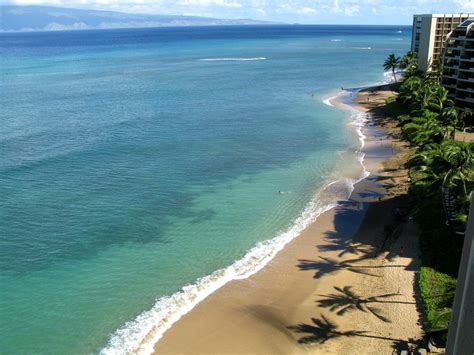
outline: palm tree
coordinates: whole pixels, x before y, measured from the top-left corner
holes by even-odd
[[[469,143],[452,141],[444,141],[442,145],[443,153],[443,157],[447,164],[447,170],[443,182],[443,186],[449,186],[461,185],[465,197],[467,197],[468,193],[467,185],[471,180],[474,170],[474,157],[472,147]]]
[[[443,139],[445,134],[443,129],[440,125],[437,119],[433,118],[413,118],[412,122],[408,123],[403,126],[403,131],[411,141],[422,147],[428,144],[436,143],[440,143]]]
[[[469,143],[446,140],[439,144],[433,144],[428,146],[413,156],[409,163],[415,167],[418,175],[414,185],[432,195],[436,194],[442,187],[451,188],[460,191],[463,195],[463,199],[467,198],[473,181],[474,173],[474,156],[472,147]]]
[[[445,88],[438,84],[434,84],[436,85],[431,86],[432,90],[431,89],[427,97],[428,103],[428,107],[434,111],[441,114],[446,106],[453,106],[454,102],[448,98],[448,92]]]
[[[426,73],[426,77],[427,81],[430,81],[435,83],[439,83],[440,81],[441,75],[443,71],[443,62],[441,56],[434,61],[429,64],[429,69]]]
[[[387,71],[391,70],[394,78],[394,81],[397,81],[395,71],[395,69],[399,67],[400,59],[400,57],[396,57],[395,54],[391,53],[385,61],[383,66],[386,71]]]
[[[413,76],[415,77],[410,77],[406,79],[403,83],[400,88],[400,94],[399,96],[403,103],[408,103],[412,105],[419,103],[422,95],[422,91],[424,84],[421,78]]]
[[[461,127],[464,121],[464,117],[463,116],[456,107],[448,107],[443,109],[441,116],[442,123],[446,128],[446,136],[450,136],[451,139],[455,140],[456,129]],[[451,133],[448,132],[451,127]]]
[[[399,67],[404,70],[404,77],[406,78],[410,78],[416,75],[418,71],[418,67],[417,63],[416,54],[412,51],[410,51],[400,59]]]

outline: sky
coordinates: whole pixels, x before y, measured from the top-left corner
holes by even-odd
[[[154,14],[187,15],[234,19],[242,18],[290,23],[317,24],[388,24],[411,25],[413,13],[474,13],[474,0],[0,0],[0,5],[47,5],[135,13]]]

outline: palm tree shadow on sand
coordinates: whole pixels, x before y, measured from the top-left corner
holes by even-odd
[[[298,340],[298,343],[303,344],[319,343],[322,344],[331,339],[332,339],[344,336],[349,337],[365,334],[365,331],[348,331],[342,332],[337,330],[338,326],[330,321],[325,317],[321,314],[321,319],[311,318],[313,325],[303,323],[299,323],[298,325],[287,327],[291,330],[297,333],[306,334],[310,334],[303,337]]]
[[[395,343],[403,342],[403,340],[393,338],[370,335],[365,331],[350,330],[348,331],[339,331],[337,325],[329,320],[323,315],[321,315],[321,319],[311,318],[313,324],[300,323],[296,325],[287,327],[295,333],[304,334],[309,334],[297,340],[299,344],[310,344],[317,343],[322,344],[331,339],[342,337],[362,337],[386,340]]]
[[[356,243],[349,241],[340,242],[336,240],[337,241],[330,241],[330,244],[318,246],[319,251],[340,251],[340,253],[336,256],[341,257],[347,255],[345,254],[362,255],[366,255],[373,252],[369,247],[361,243]]]
[[[413,304],[413,302],[396,301],[388,301],[384,299],[401,295],[398,293],[392,293],[363,298],[351,290],[351,286],[346,286],[342,288],[336,287],[333,288],[338,292],[327,295],[319,295],[325,297],[317,301],[319,307],[327,308],[338,315],[341,316],[348,312],[358,310],[365,313],[370,313],[383,322],[391,322],[388,318],[384,317],[379,309],[371,305],[375,303],[390,303],[409,304]]]
[[[355,273],[364,274],[369,276],[380,277],[380,276],[368,272],[364,270],[364,267],[356,266],[349,265],[348,263],[344,262],[339,263],[339,262],[333,259],[320,256],[321,261],[307,260],[303,259],[299,260],[298,268],[302,271],[316,270],[313,278],[317,279],[325,275],[332,274],[339,270],[348,270]]]

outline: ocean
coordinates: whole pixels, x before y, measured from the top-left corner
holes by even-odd
[[[386,81],[381,64],[390,53],[401,55],[410,49],[411,28],[389,26],[254,26],[198,27],[0,34],[0,247],[0,352],[45,354],[149,352],[164,331],[205,296],[232,279],[244,278],[262,268],[282,247],[325,210],[349,196],[355,181],[364,176],[359,130],[362,120],[323,102],[345,89]]]

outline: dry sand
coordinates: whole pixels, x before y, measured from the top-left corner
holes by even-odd
[[[369,110],[377,124],[383,123],[385,131],[375,128],[366,128],[365,165],[372,175],[356,185],[350,200],[323,214],[297,238],[286,246],[265,268],[249,278],[230,282],[199,304],[172,327],[155,346],[156,354],[292,354],[303,353],[326,354],[391,354],[393,349],[408,349],[421,335],[420,316],[416,294],[416,273],[419,267],[415,224],[408,217],[407,174],[403,166],[409,150],[400,139],[396,124],[385,118],[380,105],[391,93],[379,87],[376,91],[363,91],[356,100],[363,110]],[[369,94],[370,104],[366,105]]]

